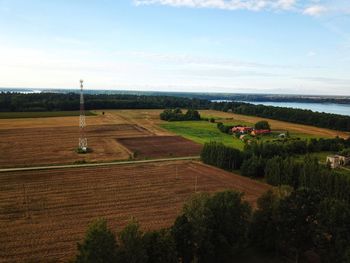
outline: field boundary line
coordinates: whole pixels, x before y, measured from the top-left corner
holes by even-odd
[[[94,163],[80,164],[60,165],[44,166],[28,167],[10,168],[6,168],[0,169],[0,173],[11,172],[26,171],[47,170],[63,169],[70,168],[82,168],[89,167],[110,166],[118,165],[139,164],[147,163],[168,162],[172,161],[191,160],[196,160],[200,159],[200,156],[190,156],[188,157],[184,157],[166,158],[154,159],[146,160],[124,161],[112,162]]]

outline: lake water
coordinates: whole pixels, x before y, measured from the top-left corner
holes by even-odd
[[[316,103],[308,103],[286,102],[257,102],[245,101],[256,105],[260,104],[265,105],[280,107],[286,107],[293,108],[306,109],[318,112],[322,112],[331,113],[350,116],[350,104],[338,104]]]

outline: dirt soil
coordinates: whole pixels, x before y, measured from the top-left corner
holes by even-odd
[[[79,123],[79,116],[72,116],[68,117],[57,117],[35,118],[29,118],[7,119],[0,119],[0,129],[23,128],[36,128],[53,127],[74,126],[78,127]],[[124,120],[115,115],[113,115],[106,113],[105,115],[93,116],[86,116],[86,120],[87,126],[92,125],[120,124],[127,124]]]
[[[126,123],[132,124],[136,124],[143,127],[156,135],[162,136],[167,135],[174,135],[158,125],[163,122],[158,115],[164,110],[156,109],[144,109],[142,110],[109,110],[104,113],[109,115],[111,119],[115,118],[119,120],[123,120],[125,124]],[[98,114],[102,114],[102,110],[98,110],[100,111],[93,111]]]
[[[197,143],[195,143],[180,136],[146,136],[148,137],[130,138],[124,138],[118,139],[118,142],[128,149],[133,152],[136,159],[154,158],[167,157],[172,157],[195,156],[199,156],[201,152],[203,146]]]
[[[74,151],[78,147],[79,127],[67,126],[43,128],[27,128],[5,129],[0,129],[0,147],[1,151],[0,158],[0,167],[30,166],[48,164],[59,164],[72,163],[83,160],[90,162],[99,161],[104,161],[123,160],[128,159],[131,154],[128,149],[117,143],[116,138],[135,137],[152,135],[153,134],[138,125],[122,124],[116,125],[91,125],[86,127],[86,136],[88,139],[88,144],[93,152],[86,154],[79,154]]]
[[[66,262],[74,257],[76,253],[76,243],[81,241],[89,223],[98,218],[106,218],[109,225],[114,231],[120,231],[132,217],[137,218],[143,229],[148,230],[169,227],[180,212],[183,204],[194,192],[197,178],[197,192],[214,192],[226,189],[234,189],[245,192],[245,199],[250,203],[255,205],[257,198],[271,187],[267,185],[211,167],[197,163],[183,161],[152,164],[123,165],[104,167],[5,173],[0,173],[0,262]]]

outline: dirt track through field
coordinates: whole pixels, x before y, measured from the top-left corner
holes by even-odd
[[[110,226],[113,230],[120,230],[129,220],[133,216],[138,219],[143,229],[157,229],[170,226],[181,209],[183,203],[194,191],[197,176],[197,190],[201,192],[213,192],[228,189],[234,189],[245,192],[245,199],[254,205],[260,195],[269,189],[267,185],[211,167],[196,163],[180,162],[88,168],[82,168],[46,171],[16,172],[0,174],[0,262],[21,262],[25,261],[40,262],[49,260],[63,262],[73,258],[76,252],[76,242],[81,241],[89,223],[96,218],[103,217],[107,219]]]

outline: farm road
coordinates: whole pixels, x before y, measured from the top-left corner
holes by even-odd
[[[0,169],[0,173],[3,172],[13,172],[24,171],[45,170],[52,170],[57,169],[76,168],[89,167],[108,166],[116,165],[137,164],[147,163],[164,162],[174,161],[189,160],[196,160],[201,158],[198,156],[191,156],[189,157],[182,157],[168,158],[154,159],[148,160],[126,161],[112,162],[92,163],[82,164],[60,165],[46,166],[28,167],[10,168]]]

